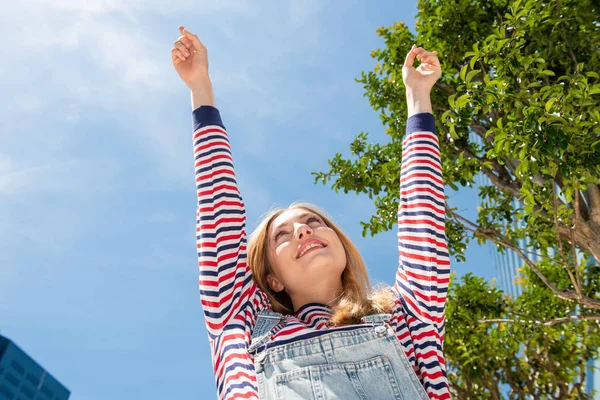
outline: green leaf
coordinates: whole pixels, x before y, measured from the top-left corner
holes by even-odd
[[[501,39],[503,40],[499,40],[496,45],[496,50],[499,51],[505,44],[509,42],[510,39]]]
[[[455,108],[455,100],[456,94],[453,94],[448,97],[448,101],[451,108]]]
[[[454,191],[458,191],[459,189],[456,184],[455,184],[452,182],[446,182],[446,185],[450,186]]]
[[[465,78],[465,77],[468,66],[466,63],[461,69],[459,75],[462,81],[463,80],[464,82]]]
[[[470,101],[470,96],[467,94],[463,94],[465,95],[461,95],[456,101],[456,108],[460,109],[461,108]]]
[[[545,108],[546,112],[550,112],[550,108],[551,109],[553,104],[555,103],[557,99],[555,98],[550,98],[546,103]]]
[[[480,56],[476,55],[472,57],[469,63],[470,68],[473,69],[475,64],[479,58],[479,57]]]
[[[563,194],[564,196],[566,201],[570,204],[573,199],[572,195],[573,193],[572,188],[568,187],[566,187],[565,189],[564,187]]]
[[[586,75],[588,77],[592,77],[596,79],[599,79],[600,77],[598,73],[591,71],[587,72]]]
[[[455,124],[453,124],[449,126],[449,132],[451,137],[456,140],[460,138],[456,132]]]
[[[469,72],[466,77],[466,82],[469,83],[475,75],[482,71],[478,70],[473,70]]]

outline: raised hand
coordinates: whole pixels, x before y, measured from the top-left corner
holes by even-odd
[[[171,50],[172,63],[180,77],[190,89],[208,77],[208,62],[207,49],[200,41],[197,35],[193,34],[186,30],[183,26],[179,26],[181,36],[174,42],[174,46]]]
[[[430,52],[420,47],[413,46],[406,57],[403,69],[403,80],[407,90],[429,93],[436,82],[441,76],[441,66],[437,55],[437,51]],[[414,66],[414,61],[416,57],[421,63],[416,69]]]

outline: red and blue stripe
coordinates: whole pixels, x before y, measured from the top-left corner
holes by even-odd
[[[252,279],[250,269],[246,262],[247,241],[245,207],[237,186],[228,135],[218,110],[210,106],[201,106],[193,111],[193,144],[198,203],[197,220],[197,240],[200,295],[209,338],[218,395],[219,399],[258,399],[258,388],[252,359],[247,350],[250,340],[251,330],[258,312],[270,307],[266,295],[259,290]],[[444,227],[444,196],[439,147],[433,114],[423,113],[410,117],[407,122],[407,130],[403,145],[398,222],[399,265],[394,286],[398,299],[391,323],[408,359],[431,399],[450,399],[442,348],[445,324],[445,307],[449,276],[449,259]],[[358,329],[361,325],[354,325],[330,328],[326,322],[331,314],[329,308],[321,304],[307,304],[279,325],[267,346],[272,347],[328,333],[332,331]]]

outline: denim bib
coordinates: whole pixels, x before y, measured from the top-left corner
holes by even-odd
[[[428,400],[428,396],[410,364],[398,339],[389,325],[390,314],[380,314],[370,315],[363,318],[364,328],[326,333],[317,337],[300,340],[266,349],[266,345],[270,339],[272,329],[284,319],[283,315],[269,310],[259,312],[248,351],[253,356],[260,399],[295,400],[328,400],[332,399],[357,400],[382,400],[391,399],[414,400]]]

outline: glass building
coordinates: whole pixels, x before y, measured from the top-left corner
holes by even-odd
[[[13,342],[0,334],[0,400],[67,400],[70,395],[70,391],[51,375],[28,355]]]
[[[508,249],[502,254],[499,252],[494,244],[488,242],[488,246],[490,253],[490,257],[493,261],[496,270],[498,274],[498,284],[504,293],[514,297],[519,296],[522,292],[521,286],[517,284],[519,274],[518,269],[522,267],[523,262],[518,254],[512,250]],[[488,177],[480,174],[475,177],[476,187],[490,185],[492,184]],[[521,249],[528,249],[528,243],[523,240],[518,244]],[[533,262],[537,261],[536,256],[530,254]],[[514,224],[516,228],[520,224],[516,222]],[[519,200],[514,200],[515,204]]]

